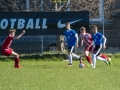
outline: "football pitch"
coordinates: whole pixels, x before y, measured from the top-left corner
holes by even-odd
[[[12,61],[6,62],[0,61],[0,90],[120,90],[120,67],[120,62],[119,58],[115,59],[112,59],[112,66],[107,66],[104,62],[100,61],[97,61],[97,67],[94,69],[90,67],[86,67],[82,69],[83,68],[78,68],[79,62],[80,61],[73,61],[73,66],[69,67],[67,66],[68,62],[68,61],[26,61],[21,61],[20,63],[22,67],[23,68],[17,69],[13,68],[13,66],[14,62]],[[86,60],[84,60],[85,65],[87,65],[88,64]]]

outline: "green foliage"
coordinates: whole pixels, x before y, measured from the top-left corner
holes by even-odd
[[[120,53],[116,53],[112,56],[115,58],[120,58]]]

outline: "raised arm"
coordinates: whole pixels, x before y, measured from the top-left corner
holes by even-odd
[[[21,34],[14,38],[15,39],[19,39],[25,32],[25,30],[23,30]]]

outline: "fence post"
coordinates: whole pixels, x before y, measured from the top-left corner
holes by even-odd
[[[43,55],[43,36],[41,36],[41,52]]]
[[[41,0],[41,11],[43,11],[43,1]]]
[[[26,0],[26,12],[29,12],[29,0]]]

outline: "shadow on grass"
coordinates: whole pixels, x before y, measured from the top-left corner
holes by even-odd
[[[30,55],[25,54],[27,55],[23,54],[25,55],[20,55],[20,60],[45,60],[50,61],[48,60],[57,61],[61,61],[65,59],[67,59],[67,55],[65,54],[42,54],[44,55],[36,54],[28,54]],[[12,56],[8,57],[1,55],[0,57],[0,61],[6,61],[6,62],[10,60],[13,60],[14,57]]]
[[[42,60],[47,61],[60,61],[68,59],[68,58],[67,54],[58,54],[54,53],[56,54],[41,54],[43,55],[39,54],[22,54],[20,55],[20,59],[21,61],[25,61],[29,60],[34,61],[34,60],[38,61]],[[8,57],[1,55],[0,56],[0,61],[3,61],[7,62],[11,60],[14,60],[14,57],[12,56]],[[108,54],[106,55],[112,58],[120,58],[120,53],[115,53],[117,54]],[[83,56],[83,60],[85,60],[85,59],[84,55],[80,54]],[[73,60],[77,60],[79,59],[75,59]]]

